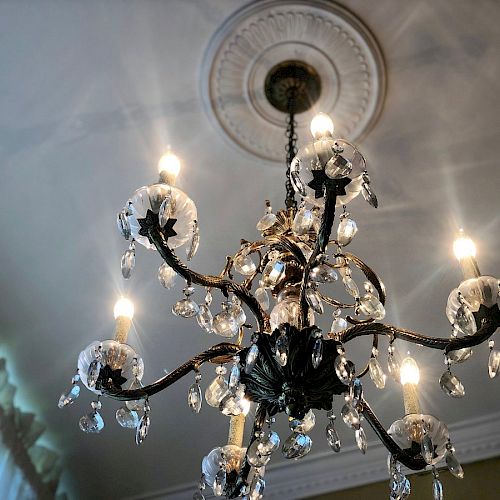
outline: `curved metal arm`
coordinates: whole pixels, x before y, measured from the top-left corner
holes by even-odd
[[[125,401],[144,399],[157,393],[168,387],[192,371],[196,370],[202,364],[208,361],[217,362],[228,362],[227,356],[233,356],[241,350],[240,346],[228,343],[220,343],[203,352],[192,358],[178,368],[151,384],[135,390],[120,390],[116,391],[110,390],[105,390],[105,395],[114,399]]]
[[[389,452],[393,455],[396,460],[413,470],[424,470],[427,465],[425,461],[414,457],[404,450],[391,438],[366,401],[363,399],[361,406],[360,411]]]
[[[217,276],[204,275],[191,270],[183,263],[179,259],[169,247],[158,226],[153,226],[148,231],[149,237],[166,263],[171,267],[188,282],[207,287],[217,288],[221,290],[226,294],[230,292],[234,293],[243,303],[245,303],[254,315],[258,323],[258,328],[261,333],[265,330],[265,314],[257,300],[253,297],[247,289],[239,284],[227,279],[224,279]]]

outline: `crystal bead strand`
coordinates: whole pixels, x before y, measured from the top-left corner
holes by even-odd
[[[200,383],[202,376],[197,368],[195,371],[195,382],[189,387],[187,398],[188,404],[191,409],[194,413],[199,413],[201,409],[202,405],[202,391],[200,385]]]
[[[98,396],[97,400],[91,402],[92,411],[85,415],[80,418],[79,422],[79,426],[82,431],[86,433],[100,433],[104,427],[104,422],[99,412],[102,406],[100,400],[100,396]]]
[[[74,403],[79,396],[81,387],[77,384],[80,380],[79,371],[77,368],[75,375],[73,376],[71,381],[72,385],[70,389],[67,393],[62,393],[59,399],[58,404],[58,408],[63,408],[68,406]]]
[[[144,403],[143,407],[144,413],[140,420],[136,430],[135,440],[137,445],[141,445],[144,441],[148,435],[150,427],[151,422],[150,415],[150,407],[149,400],[147,397]]]
[[[341,451],[341,441],[337,431],[334,424],[336,417],[331,409],[327,414],[329,422],[325,430],[327,441],[332,450],[337,453]]]

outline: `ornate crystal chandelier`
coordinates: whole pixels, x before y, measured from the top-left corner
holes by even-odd
[[[100,433],[105,425],[100,414],[102,396],[123,402],[115,414],[119,425],[134,430],[138,446],[150,434],[150,398],[192,372],[195,376],[186,400],[192,411],[199,414],[204,401],[229,418],[229,441],[209,452],[202,461],[202,478],[193,498],[200,500],[207,484],[216,496],[254,500],[263,497],[265,467],[279,447],[287,459],[300,459],[309,453],[312,443],[308,433],[315,424],[315,412],[327,411],[326,439],[334,452],[342,450],[331,405],[334,400],[343,400],[340,418],[355,434],[356,443],[363,455],[368,450],[364,426],[369,424],[389,452],[390,499],[405,499],[410,493],[410,483],[401,466],[414,470],[432,468],[434,499],[443,499],[443,490],[436,467],[443,459],[453,476],[464,477],[445,424],[421,409],[418,392],[419,370],[414,358],[398,359],[395,342],[415,343],[444,353],[447,368],[438,382],[448,397],[461,398],[465,393],[462,383],[451,369],[471,356],[473,347],[489,340],[488,374],[492,379],[500,372],[500,353],[490,339],[500,324],[499,279],[479,274],[473,242],[461,234],[453,245],[464,279],[450,294],[445,312],[453,329],[450,338],[435,338],[384,323],[386,293],[382,281],[363,260],[346,250],[357,233],[357,225],[345,207],[360,194],[373,208],[378,206],[362,153],[353,144],[336,136],[331,118],[318,113],[310,124],[313,141],[296,151],[295,115],[310,108],[321,85],[312,68],[299,61],[286,61],[272,68],[266,80],[266,95],[272,106],[288,115],[286,158],[286,208],[274,213],[269,203],[256,226],[262,237],[258,241],[242,241],[240,250],[228,260],[219,276],[204,275],[189,269],[178,249],[185,246],[187,262],[196,254],[200,239],[196,205],[175,183],[181,162],[170,152],[161,158],[159,182],[136,189],[117,218],[120,234],[130,243],[121,260],[123,279],[130,279],[135,266],[136,244],[157,251],[163,260],[157,277],[165,288],[172,288],[176,275],[185,280],[184,297],[174,304],[172,313],[195,323],[204,331],[226,340],[213,345],[150,385],[142,385],[144,366],[141,358],[126,342],[135,308],[128,298],[120,298],[115,307],[116,330],[114,339],[94,341],[80,353],[71,389],[60,397],[59,407],[71,405],[79,395],[81,383],[97,396],[89,413],[80,418],[79,427],[86,433]],[[402,385],[405,413],[386,430],[363,396],[363,382],[368,376],[378,389],[384,389],[387,373]],[[345,351],[350,341],[363,336],[372,343],[371,355],[364,366],[355,366]],[[243,430],[250,403],[257,405],[250,440],[243,447]],[[215,379],[202,392],[200,368],[205,363],[216,364]],[[290,435],[282,439],[271,427],[279,413],[289,420]],[[325,332],[315,322],[332,310],[334,320]],[[387,364],[381,362],[379,349],[382,338],[387,340]],[[194,297],[195,287],[206,289],[201,305]],[[215,291],[223,296],[220,308],[211,301]]]

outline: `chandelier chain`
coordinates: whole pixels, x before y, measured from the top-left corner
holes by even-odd
[[[288,210],[289,208],[297,209],[297,203],[295,199],[295,191],[291,182],[290,173],[291,164],[297,153],[297,147],[296,145],[298,138],[296,131],[297,121],[296,123],[294,110],[295,92],[293,88],[292,88],[288,98],[288,106],[289,112],[287,122],[286,134],[288,141],[285,149],[286,151],[286,160],[287,164],[285,185],[286,187],[286,194],[285,205]]]

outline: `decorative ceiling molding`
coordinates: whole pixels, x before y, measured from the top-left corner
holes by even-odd
[[[267,468],[265,498],[295,500],[372,483],[388,479],[387,468],[387,450],[379,441],[369,442],[367,454],[360,460],[361,455],[356,445],[344,448],[338,455],[332,452],[324,452],[312,455],[298,462],[280,464]],[[500,455],[500,428],[498,424],[500,413],[493,413],[483,417],[466,420],[449,426],[451,436],[456,447],[456,455],[463,464],[471,463]],[[196,487],[195,482],[175,487],[128,498],[128,500],[191,500]],[[412,473],[407,470],[405,474]]]
[[[204,58],[201,83],[205,107],[214,125],[236,144],[251,153],[267,160],[282,161],[284,144],[283,131],[287,117],[267,101],[264,90],[265,79],[270,69],[280,62],[293,59],[306,62],[315,68],[321,79],[321,94],[315,105],[308,111],[297,115],[299,136],[308,128],[311,117],[320,110],[332,116],[339,135],[355,142],[369,131],[379,115],[385,96],[385,70],[381,50],[367,27],[351,12],[334,2],[322,0],[262,0],[243,7],[226,20],[211,39]]]

